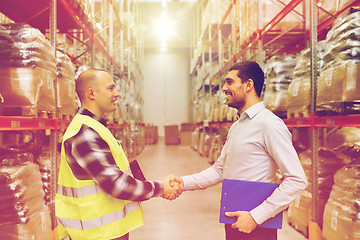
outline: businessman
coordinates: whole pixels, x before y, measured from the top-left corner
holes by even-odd
[[[238,120],[232,124],[229,130],[226,142],[218,159],[214,165],[199,173],[187,176],[170,178],[170,185],[176,182],[182,185],[184,190],[196,190],[205,189],[222,182],[223,178],[262,182],[274,182],[277,169],[279,169],[284,177],[284,180],[268,199],[250,211],[239,211],[226,213],[227,216],[237,218],[233,225],[225,224],[226,240],[277,240],[277,229],[256,227],[285,209],[292,201],[296,199],[307,186],[307,180],[297,154],[292,144],[291,134],[282,120],[265,108],[260,96],[264,82],[264,74],[257,62],[243,61],[230,66],[222,91],[227,95],[227,105],[238,110]],[[163,198],[174,197],[169,194],[164,194]]]

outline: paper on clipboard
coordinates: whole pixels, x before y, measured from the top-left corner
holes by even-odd
[[[220,217],[219,222],[221,223],[232,224],[236,222],[236,218],[230,217],[225,216],[225,212],[246,211],[250,211],[259,205],[270,196],[275,189],[280,185],[273,183],[258,182],[248,181],[229,179],[224,179],[223,181],[221,203],[220,213]],[[282,229],[282,220],[283,216],[281,212],[274,217],[266,221],[258,226],[261,227]]]

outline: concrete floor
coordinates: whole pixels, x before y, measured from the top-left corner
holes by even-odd
[[[173,201],[168,201],[161,198],[151,199],[142,203],[145,213],[145,225],[135,230],[130,233],[130,240],[204,240],[217,240],[225,239],[224,227],[219,222],[219,212],[221,188],[221,184],[203,191],[185,192],[177,199]],[[156,180],[160,180],[170,174],[174,174],[180,176],[198,172],[210,166],[206,158],[202,157],[188,146],[178,145],[165,145],[162,141],[159,144],[146,146],[142,153],[137,158],[147,179]],[[278,231],[278,240],[302,240],[307,239],[287,224],[285,212],[283,227],[284,228]]]

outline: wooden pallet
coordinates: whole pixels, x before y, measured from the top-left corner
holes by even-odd
[[[308,108],[303,108],[305,107],[298,109],[288,109],[287,112],[287,117],[288,119],[293,118],[308,118],[310,116],[310,112]]]
[[[325,104],[317,105],[316,108],[316,112],[317,116],[332,116],[343,115],[360,114],[360,100],[356,101],[348,102],[334,102]]]
[[[0,115],[3,116],[17,116],[30,117],[46,119],[53,119],[57,116],[56,115],[54,111],[40,110],[39,110],[34,106],[13,106],[9,107],[7,106],[3,106],[1,107],[0,108]]]
[[[307,226],[306,229],[302,228],[301,228],[295,224],[291,222],[289,222],[287,223],[291,226],[297,231],[307,238],[309,237],[308,228]]]
[[[57,118],[63,120],[70,120],[74,117],[75,113],[73,114],[69,114],[69,111],[64,111],[60,108],[58,108],[57,114]]]

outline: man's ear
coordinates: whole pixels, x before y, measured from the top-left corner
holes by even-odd
[[[96,99],[95,98],[94,89],[92,88],[88,88],[88,90],[86,92],[88,98],[92,100]]]
[[[245,86],[246,91],[250,91],[253,87],[254,89],[254,83],[252,79],[248,79]]]

